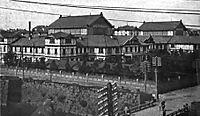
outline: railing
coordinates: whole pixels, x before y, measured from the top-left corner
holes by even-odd
[[[154,101],[149,101],[149,102],[142,104],[141,104],[137,106],[135,106],[129,109],[129,113],[131,114],[135,112],[139,111],[152,107],[156,105],[156,102]],[[119,116],[122,116],[127,115],[123,113],[125,112],[121,112],[120,111]]]
[[[34,69],[25,69],[24,72],[25,77],[32,77],[43,80],[44,79],[50,79],[50,76],[52,76],[53,81],[61,81],[63,82],[67,80],[82,81],[80,82],[95,83],[104,84],[110,82],[116,82],[121,86],[127,87],[130,88],[141,89],[139,90],[144,91],[144,84],[143,82],[139,82],[136,80],[128,80],[113,78],[108,78],[104,76],[103,77],[98,75],[97,76],[93,75],[88,75],[78,74],[62,72],[62,71],[50,73],[48,70]],[[22,77],[22,73],[23,71],[22,69],[18,67],[19,68],[13,67],[1,67],[9,71],[12,71],[13,74],[14,71],[17,75]],[[149,88],[149,92],[151,93],[155,89],[155,85],[149,83],[148,85],[147,83],[147,88]]]
[[[181,108],[183,109],[178,109],[178,110],[166,115],[167,116],[184,116],[182,115],[186,116],[188,116],[183,114],[187,114],[189,111],[188,105],[187,107]]]

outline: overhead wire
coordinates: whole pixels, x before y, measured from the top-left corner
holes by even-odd
[[[12,10],[17,11],[27,12],[34,13],[44,14],[53,15],[62,15],[57,13],[43,12],[39,11],[27,10],[23,9],[9,8],[0,6],[0,9]]]
[[[48,12],[36,11],[31,10],[19,9],[13,8],[1,7],[0,5],[0,9],[4,9],[18,11],[26,12],[37,13],[43,14],[54,15],[61,15],[63,14],[55,13]],[[48,3],[28,1],[18,0],[12,0],[10,1],[21,2],[29,3],[38,4],[53,5],[67,6],[69,5],[69,7],[75,7],[78,5],[65,4],[60,4]],[[113,21],[128,22],[144,23],[141,21],[125,20],[118,19],[109,19],[107,20]],[[105,7],[107,8],[124,8],[131,9],[130,7]],[[88,6],[84,5],[79,5],[78,8],[80,7],[81,8],[88,8]],[[196,27],[200,27],[200,25],[187,25],[185,26]],[[98,7],[104,7],[102,6],[95,6],[95,8]],[[178,10],[176,9],[166,9],[169,10]],[[132,8],[135,9],[142,9],[140,8]],[[177,9],[180,10],[186,10],[184,9]],[[94,6],[91,6],[91,8],[94,8]],[[193,10],[188,10],[191,11],[195,11]],[[151,12],[153,11],[149,11],[147,12]],[[145,9],[147,8],[142,8]],[[119,9],[122,10],[124,9]],[[155,10],[157,9],[152,9]],[[200,11],[200,10],[196,10],[199,11]],[[115,9],[111,9],[113,10]],[[160,8],[159,10],[161,10]],[[199,12],[198,14],[200,14]]]
[[[36,13],[50,15],[61,15],[63,14],[55,13],[48,12],[36,11],[23,9],[9,8],[4,7],[0,6],[0,9],[10,10],[24,12]],[[111,19],[107,19],[111,21],[126,22],[131,22],[140,23],[144,23],[141,21],[127,20],[117,19],[109,18]],[[200,25],[187,25],[185,26],[196,27],[200,27]]]
[[[196,15],[200,15],[200,10],[196,9],[198,10],[186,9],[157,9],[143,8],[139,8],[123,7],[116,7],[100,6],[93,6],[81,5],[65,4],[54,3],[42,2],[29,1],[19,0],[12,0],[10,1],[19,2],[33,4],[47,5],[62,6],[69,7],[80,8],[91,9],[106,10],[119,11],[134,12],[138,12],[155,13],[160,13],[177,14],[185,14]],[[185,12],[182,12],[183,11]]]

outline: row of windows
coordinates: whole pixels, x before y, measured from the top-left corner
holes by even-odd
[[[24,47],[24,53],[33,53],[34,50],[34,53],[40,53],[43,54],[44,52],[44,48],[34,48],[28,47]],[[22,48],[18,47],[13,47],[13,51],[16,52],[21,52],[22,50]],[[40,52],[39,51],[39,49],[41,49]]]
[[[49,35],[51,33],[64,32],[70,34],[70,33],[73,34],[77,34],[86,35],[87,33],[87,29],[50,29],[49,31]]]
[[[173,31],[163,31],[149,32],[145,32],[141,31],[139,35],[145,35],[143,36],[148,35],[156,35],[169,36],[173,36]]]
[[[147,50],[147,46],[139,47],[140,46],[137,46],[133,47],[125,47],[125,51],[126,53],[131,52],[143,52]]]
[[[126,35],[124,36],[133,35],[138,35],[138,32],[136,31],[115,31],[115,35]]]
[[[6,51],[6,46],[0,46],[0,52],[6,52],[7,50]]]
[[[95,52],[94,48],[88,48],[90,49],[84,48],[66,48],[68,49],[64,48],[66,49],[62,49],[61,54],[63,55],[72,54],[70,55],[76,54],[80,54],[88,52],[90,53],[94,53]],[[51,49],[53,50],[52,52],[50,48],[47,48],[47,54],[53,54],[57,55],[58,53],[58,48]],[[99,51],[96,51],[100,54],[103,54],[104,52],[104,48],[98,48],[97,50]],[[108,54],[111,54],[112,53],[112,49],[114,48],[108,48],[107,51]],[[115,48],[115,53],[120,53],[120,49],[119,48]]]

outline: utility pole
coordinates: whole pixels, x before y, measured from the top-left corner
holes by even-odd
[[[22,67],[23,73],[22,71],[23,75],[23,76],[22,76],[24,80],[24,63],[23,56],[24,56],[23,53],[23,45],[21,48],[22,61]]]
[[[198,86],[199,82],[199,71],[200,65],[199,67],[200,61],[199,59],[196,59],[195,64],[196,73],[197,83]]]
[[[144,87],[146,93],[147,90],[147,86],[146,88],[147,80],[147,72],[150,72],[150,62],[146,60],[143,62],[142,62],[141,66],[142,64],[142,71],[144,74]]]
[[[158,79],[157,74],[158,70],[157,72],[157,66],[156,66],[154,71],[155,75],[155,79],[156,89],[156,99],[159,99],[158,92]]]
[[[152,57],[152,64],[155,68],[154,72],[155,74],[155,78],[156,92],[156,97],[157,101],[159,98],[158,85],[158,77],[157,72],[158,74],[158,69],[157,69],[160,65],[161,67],[161,57],[154,56],[156,57]]]

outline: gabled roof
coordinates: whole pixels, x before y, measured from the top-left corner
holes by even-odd
[[[182,25],[183,25],[184,29],[185,27],[182,22],[183,21],[169,21],[167,22],[144,22],[139,28],[140,30],[145,31],[164,31],[173,30],[177,28],[177,26]]]
[[[28,37],[24,37],[13,43],[12,42],[12,46],[17,46],[32,47],[45,47],[45,36],[37,36],[33,37],[33,38],[29,40],[29,38]]]
[[[121,30],[130,31],[138,31],[139,29],[138,28],[133,26],[125,25],[126,26],[121,26],[115,29],[116,31],[120,30],[119,31]]]
[[[168,43],[175,44],[200,44],[200,36],[173,36]]]
[[[112,36],[100,35],[88,35],[80,37],[82,39],[77,39],[77,43],[79,46],[83,46],[88,47],[86,46],[91,47],[119,47],[120,45],[120,43],[119,43],[117,38],[116,37],[114,38],[110,37]]]
[[[37,26],[32,29],[33,33],[39,33],[43,34],[44,33],[45,35],[48,31],[47,26],[43,25],[39,25]]]
[[[69,34],[63,32],[56,32],[58,33],[54,33],[47,36],[47,38],[50,37],[51,38],[52,37],[58,39],[63,38],[67,38],[72,36],[73,35]]]
[[[144,40],[144,43],[155,43],[155,42],[152,36],[150,34],[150,37],[148,39]]]
[[[3,37],[4,38],[8,38],[6,39],[13,38],[17,38],[24,37],[22,35],[28,32],[24,31],[26,30],[12,31],[14,32],[9,31],[5,31],[3,30],[2,29],[1,34]]]
[[[48,28],[85,28],[93,24],[96,20],[100,18],[104,18],[107,23],[111,26],[112,26],[104,17],[102,14],[102,13],[99,15],[87,15],[77,16],[73,16],[61,17],[51,24],[50,24]]]
[[[149,44],[145,43],[137,38],[138,37],[134,36],[132,37],[123,44],[126,45],[143,45],[144,46]]]
[[[156,45],[157,44],[167,44],[170,40],[172,37],[173,36],[137,36],[138,39],[143,42],[147,41],[148,41],[149,38],[152,38]],[[147,43],[148,43],[149,42],[147,42]]]

